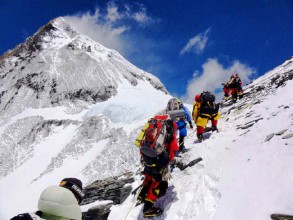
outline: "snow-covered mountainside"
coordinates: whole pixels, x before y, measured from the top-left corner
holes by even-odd
[[[0,77],[1,81],[0,102],[0,109],[9,113],[9,115],[18,113],[29,107],[34,108],[41,108],[59,106],[67,106],[76,105],[77,110],[81,110],[90,104],[107,100],[117,94],[118,85],[125,80],[135,87],[141,81],[149,81],[153,87],[167,93],[166,89],[157,78],[148,73],[137,68],[131,64],[115,51],[106,48],[90,39],[86,36],[79,34],[72,29],[65,20],[61,18],[57,18],[43,27],[33,36],[29,38],[22,44],[0,57]]]
[[[117,52],[108,49],[71,29],[64,19],[58,18],[46,25],[24,43],[0,57],[0,145],[0,195],[2,199],[0,206],[0,219],[9,219],[16,214],[36,210],[39,195],[45,187],[58,184],[63,177],[78,177],[86,185],[96,180],[119,175],[128,171],[136,172],[140,169],[139,152],[133,143],[141,127],[148,118],[165,108],[170,96],[158,78],[135,67],[120,56]],[[169,188],[166,195],[158,200],[156,205],[164,209],[164,214],[156,219],[229,220],[256,220],[269,219],[269,215],[274,212],[293,213],[293,180],[291,168],[293,155],[293,102],[291,97],[293,85],[293,58],[244,87],[244,97],[236,103],[223,103],[218,133],[206,133],[204,142],[197,144],[195,132],[189,129],[185,144],[188,151],[178,159],[185,163],[202,156],[203,161],[183,171],[175,168],[169,183]],[[142,206],[133,207],[135,200],[131,195],[121,204],[112,206],[108,219],[142,219]],[[129,185],[135,187],[142,183],[138,172],[134,177],[135,181]],[[84,211],[101,201],[81,207]],[[191,112],[192,106],[185,104]]]
[[[57,18],[47,24],[25,42],[0,57],[0,159],[0,195],[6,197],[6,202],[0,204],[0,219],[7,219],[16,213],[35,209],[38,197],[42,189],[49,185],[56,184],[66,176],[73,176],[79,178],[86,184],[90,183],[96,180],[134,170],[139,163],[137,149],[132,146],[137,130],[146,119],[165,107],[170,96],[165,88],[158,78],[134,66],[126,60],[117,52],[106,48],[91,39],[72,30],[63,18]]]
[[[293,150],[293,102],[292,98],[293,86],[293,57],[281,65],[244,87],[244,97],[236,103],[224,103],[220,111],[222,115],[218,123],[219,132],[209,132],[204,134],[205,141],[198,143],[195,133],[190,129],[184,145],[189,151],[185,153],[178,159],[185,163],[199,157],[203,158],[202,162],[183,171],[175,168],[169,183],[169,188],[166,195],[157,201],[155,205],[164,209],[163,216],[153,219],[175,220],[173,219],[208,220],[268,220],[272,213],[282,213],[293,214],[293,179],[292,172]],[[130,196],[122,206],[113,207],[108,219],[143,219],[141,206],[133,207],[134,196]],[[135,186],[141,182],[138,177]]]

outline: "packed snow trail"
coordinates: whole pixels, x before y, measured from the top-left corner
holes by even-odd
[[[215,208],[215,200],[217,200],[218,195],[215,191],[214,186],[214,178],[205,174],[204,169],[204,162],[200,161],[199,163],[187,168],[182,171],[177,167],[173,170],[166,195],[156,201],[155,205],[164,210],[161,216],[153,218],[154,220],[159,219],[209,219],[213,215]],[[134,205],[137,195],[130,195],[124,204],[121,204],[119,210],[113,209],[108,219],[114,219],[117,214],[124,212],[126,217],[119,219],[144,219],[142,212],[143,204],[136,207]],[[188,129],[190,133],[185,141],[186,148],[190,150],[183,154],[182,153],[180,158],[175,158],[181,160],[184,164],[188,164],[190,161],[200,158],[202,149],[196,149],[208,146],[207,145],[208,139],[201,143],[194,143],[196,135],[193,135],[194,130]],[[138,178],[135,186],[138,186],[142,181]],[[209,132],[204,136],[209,137]],[[213,198],[215,194],[216,198]],[[202,210],[206,210],[203,213]]]
[[[156,205],[164,209],[163,215],[156,219],[183,220],[236,220],[253,220],[268,219],[273,211],[277,211],[285,213],[293,213],[292,208],[285,204],[293,204],[293,197],[291,171],[293,148],[293,138],[290,138],[293,132],[293,114],[292,109],[293,105],[290,90],[293,86],[293,80],[287,82],[287,86],[279,88],[274,94],[270,95],[266,93],[252,94],[248,95],[236,103],[221,109],[222,116],[218,122],[219,132],[209,132],[204,134],[205,141],[198,143],[196,135],[190,132],[195,132],[188,128],[188,136],[185,140],[185,147],[189,150],[181,156],[182,161],[186,163],[201,156],[203,161],[181,172],[179,168],[174,168],[167,193],[164,197],[157,200]],[[108,219],[118,219],[129,207],[130,197],[122,205],[113,208]],[[131,209],[128,220],[142,219],[142,205]],[[134,187],[140,185],[141,181],[138,176]],[[270,140],[266,141],[269,134],[274,134]]]

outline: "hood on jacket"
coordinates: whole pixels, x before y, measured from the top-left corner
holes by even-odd
[[[59,186],[51,186],[47,188],[41,193],[38,203],[38,209],[44,213],[47,214],[60,217],[77,220],[81,220],[82,215],[81,210],[78,204],[78,202],[74,195],[69,189]]]

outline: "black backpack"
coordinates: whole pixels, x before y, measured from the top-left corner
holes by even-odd
[[[201,93],[201,101],[204,102],[215,102],[215,98],[214,94],[213,94],[208,91],[205,91]]]
[[[201,93],[201,101],[202,101],[200,109],[200,113],[202,114],[206,114],[213,115],[217,113],[219,109],[219,105],[215,103],[215,96],[211,93],[207,91],[203,91],[205,92]]]
[[[26,213],[20,214],[10,219],[11,220],[32,220],[36,219],[37,216],[41,217],[42,216],[42,212],[40,211],[38,211],[35,213],[29,214],[31,213]]]

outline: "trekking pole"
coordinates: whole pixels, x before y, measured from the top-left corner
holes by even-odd
[[[138,190],[143,186],[143,183],[141,184],[130,193],[133,195],[135,195]]]
[[[192,136],[193,136],[197,129],[196,127],[192,132],[193,133],[191,133],[185,138],[188,138]]]
[[[142,189],[143,183],[141,184],[130,193],[134,196],[133,199],[133,200],[129,209],[128,210],[128,211],[124,219],[125,220],[127,219],[130,213],[130,212],[134,205],[136,200],[136,192],[140,189],[139,193]]]

